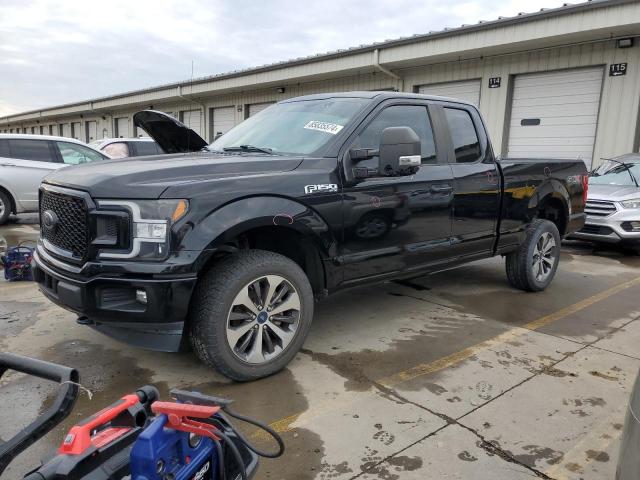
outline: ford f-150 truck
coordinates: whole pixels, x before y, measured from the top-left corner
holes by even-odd
[[[80,315],[78,321],[123,341],[155,350],[176,351],[190,345],[200,359],[230,378],[243,381],[266,376],[284,368],[301,347],[311,325],[315,300],[351,285],[417,276],[496,255],[506,256],[506,275],[512,286],[529,292],[546,289],[558,268],[561,238],[583,227],[588,174],[582,160],[529,159],[496,159],[480,114],[474,105],[446,98],[391,92],[355,92],[306,96],[283,101],[242,122],[210,145],[174,118],[151,110],[136,113],[133,121],[152,136],[167,155],[98,162],[48,176],[40,190],[41,237],[34,258],[35,276],[42,292],[54,302]]]

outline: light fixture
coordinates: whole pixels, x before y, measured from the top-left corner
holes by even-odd
[[[623,38],[617,40],[617,47],[620,48],[629,48],[633,46],[634,44],[634,39],[632,38]]]
[[[278,87],[277,89],[277,93],[281,94],[285,93],[285,87]]]

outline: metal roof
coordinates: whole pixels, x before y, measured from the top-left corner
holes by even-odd
[[[410,43],[483,30],[550,18],[590,9],[599,8],[620,4],[634,3],[638,0],[586,0],[588,1],[576,4],[566,3],[556,8],[543,8],[535,12],[521,12],[514,16],[485,21],[481,20],[474,24],[464,24],[458,27],[451,28],[447,27],[441,30],[367,44],[286,60],[258,66],[205,76],[183,81],[159,85],[100,97],[21,112],[1,117],[5,122],[17,116],[76,106],[88,103],[116,99],[128,96],[152,92],[175,87],[195,85],[209,81],[236,77],[275,70],[281,68],[311,63],[317,61],[340,57],[355,53],[367,52]]]

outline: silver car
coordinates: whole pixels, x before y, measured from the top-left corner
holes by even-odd
[[[6,223],[11,213],[19,214],[38,211],[38,193],[40,184],[45,176],[52,171],[67,166],[80,164],[109,158],[107,156],[77,140],[63,137],[17,134],[0,134],[0,225]]]
[[[587,220],[583,229],[571,235],[571,238],[575,238],[595,242],[626,245],[640,250],[640,154],[635,153],[622,156],[607,160],[590,174],[588,194],[586,205]]]

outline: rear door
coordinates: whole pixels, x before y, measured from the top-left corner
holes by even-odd
[[[57,155],[51,141],[31,139],[7,139],[8,157],[0,159],[0,177],[17,198],[16,199],[24,211],[36,211],[38,207],[38,193],[39,185],[47,174],[63,166],[57,162]]]
[[[453,171],[454,185],[452,237],[451,253],[458,258],[487,256],[491,254],[496,235],[497,223],[499,216],[501,188],[499,171],[479,113],[475,108],[462,104],[440,102],[439,114],[449,139],[448,146],[448,159]]]

